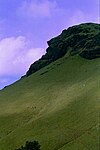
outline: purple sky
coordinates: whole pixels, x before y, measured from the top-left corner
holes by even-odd
[[[81,23],[86,22],[95,22],[99,23],[99,0],[0,0],[0,88],[3,88],[4,86],[9,84],[20,78],[28,69],[31,63],[40,58],[43,53],[44,55],[47,45],[47,41],[53,37],[61,33],[62,30],[70,26]]]

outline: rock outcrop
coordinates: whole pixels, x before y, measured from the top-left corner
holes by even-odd
[[[61,34],[58,36],[54,38],[47,42],[49,47],[46,50],[46,54],[42,56],[42,58],[32,64],[26,74],[26,76],[28,76],[42,68],[46,66],[52,62],[62,57],[66,54],[68,54],[68,57],[70,57],[77,54],[86,59],[92,59],[99,58],[100,56],[100,24],[90,23],[84,23],[86,24],[82,24],[70,27],[67,29],[63,30]]]

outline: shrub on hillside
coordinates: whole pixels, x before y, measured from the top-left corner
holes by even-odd
[[[34,142],[28,141],[27,140],[25,146],[22,146],[19,148],[15,150],[40,150],[40,146],[38,142],[39,141],[32,141]]]

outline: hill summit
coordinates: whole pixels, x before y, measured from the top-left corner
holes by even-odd
[[[100,56],[100,24],[90,23],[84,23],[86,24],[82,24],[70,27],[67,29],[63,30],[61,34],[58,36],[54,38],[47,42],[49,47],[46,50],[46,54],[42,56],[42,58],[32,64],[26,74],[26,76],[28,76],[42,68],[46,66],[52,62],[62,57],[63,57],[66,53],[68,57],[73,55],[77,55],[77,54],[84,58],[89,59],[89,60],[92,59],[99,58]]]
[[[8,86],[0,91],[0,150],[13,150],[17,149],[29,141],[38,141],[40,146],[41,146],[41,150],[99,150],[99,144],[100,146],[99,137],[99,133],[100,125],[99,120],[100,98],[100,58],[96,58],[100,56],[99,50],[100,52],[99,31],[100,25],[96,24],[82,24],[78,26],[74,26],[63,31],[61,35],[48,41],[48,45],[47,52],[41,59],[32,64],[28,72],[27,73],[27,77],[21,79],[9,86]]]

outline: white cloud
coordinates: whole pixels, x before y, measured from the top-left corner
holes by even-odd
[[[38,1],[40,0],[37,0],[33,1],[29,1],[31,2],[25,1],[24,1],[18,10],[19,14],[25,17],[27,17],[32,18],[30,17],[34,18],[38,18],[37,17],[41,18],[50,17],[52,12],[56,9],[57,5],[56,1],[55,0],[51,1],[50,0],[46,0]]]
[[[21,36],[17,37],[13,37],[5,38],[1,40],[0,41],[0,76],[19,76],[25,74],[25,73],[27,70],[31,63],[40,58],[43,53],[44,53],[44,49],[42,48],[33,48],[29,46],[29,42],[28,41],[25,37]]]

